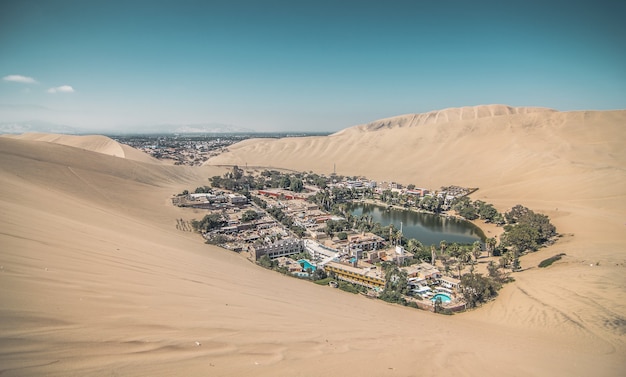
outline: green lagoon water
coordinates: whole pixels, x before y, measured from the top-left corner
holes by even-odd
[[[378,205],[359,203],[352,203],[348,205],[348,211],[355,216],[367,215],[372,216],[373,221],[385,226],[393,224],[396,229],[399,229],[402,222],[403,235],[408,239],[413,238],[418,240],[424,245],[430,245],[434,244],[439,245],[440,241],[445,240],[448,244],[453,243],[466,244],[475,242],[477,240],[483,241],[485,237],[481,229],[467,221],[426,213],[419,213],[406,210],[390,209]]]

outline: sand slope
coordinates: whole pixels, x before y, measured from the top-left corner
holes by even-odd
[[[176,218],[198,218],[203,215],[172,207],[168,201],[171,194],[206,183],[206,178],[222,172],[216,167],[195,168],[147,164],[53,143],[0,138],[0,346],[0,373],[4,376],[162,375],[273,376],[363,375],[382,376],[454,375],[469,376],[615,376],[626,369],[624,338],[624,265],[624,245],[619,187],[599,190],[602,195],[617,194],[612,206],[609,197],[588,195],[579,187],[572,188],[576,196],[559,197],[556,225],[576,233],[551,250],[541,251],[534,259],[565,249],[572,255],[546,272],[533,269],[517,275],[517,282],[506,287],[498,301],[472,313],[447,317],[395,306],[288,278],[259,268],[229,252],[203,244],[197,235],[176,230]],[[232,150],[229,158],[254,161],[244,148],[267,152],[254,156],[277,167],[281,157],[292,156],[289,167],[314,166],[321,157],[306,162],[308,147],[335,155],[337,135],[321,139],[243,143]],[[505,171],[485,194],[503,206],[534,185],[526,181],[518,187]],[[593,188],[612,182],[623,184],[623,175],[603,175],[601,169],[588,168],[593,177],[583,176],[577,183],[598,179]],[[370,163],[371,172],[384,177],[387,149],[377,148],[378,163]],[[551,197],[524,197],[530,206],[555,207]],[[348,130],[393,146],[398,143],[354,129]],[[418,182],[416,171],[408,169],[397,179]],[[609,157],[587,162],[609,165],[608,169],[617,170]],[[540,185],[558,183],[558,177],[535,178]],[[588,266],[591,255],[604,260],[598,268]],[[430,179],[445,181],[448,176],[440,172]],[[462,177],[472,176],[460,167],[454,172]],[[612,149],[610,140],[595,140]],[[586,233],[580,221],[591,221]],[[431,144],[432,154],[444,146]],[[358,160],[350,168],[365,169]],[[608,113],[619,121],[621,113]]]
[[[622,145],[626,137],[626,111],[587,112],[561,112],[538,108],[514,108],[492,105],[394,117],[347,129],[327,137],[297,138],[274,140],[249,140],[230,147],[230,152],[209,160],[209,164],[250,164],[331,173],[335,165],[339,175],[362,175],[379,180],[393,180],[432,188],[452,184],[481,188],[473,197],[494,203],[502,212],[518,202],[549,215],[564,237],[557,245],[522,259],[523,267],[536,267],[539,261],[559,252],[566,252],[569,257],[548,271],[534,269],[518,275],[517,282],[504,290],[501,298],[487,308],[464,316],[521,328],[577,328],[608,340],[623,350],[626,312],[626,226],[624,216],[626,212],[626,152]]]
[[[160,164],[160,161],[138,150],[123,144],[121,144],[105,136],[99,135],[80,136],[56,134],[38,133],[26,133],[19,135],[2,135],[5,137],[9,137],[23,140],[40,141],[48,142],[70,146],[91,151],[128,159],[144,162]]]

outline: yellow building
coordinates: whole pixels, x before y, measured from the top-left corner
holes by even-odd
[[[329,262],[324,266],[324,270],[329,273],[333,272],[338,279],[370,288],[384,288],[385,284],[385,280],[375,266],[368,268],[360,268],[349,265],[333,262]]]

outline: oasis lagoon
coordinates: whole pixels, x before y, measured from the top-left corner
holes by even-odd
[[[476,241],[484,241],[485,236],[481,229],[470,222],[455,218],[451,218],[428,213],[424,213],[385,207],[379,205],[363,203],[350,203],[347,208],[348,212],[357,217],[363,215],[372,217],[372,221],[380,223],[383,226],[393,225],[395,229],[400,229],[401,223],[404,237],[408,239],[414,238],[418,240],[424,245],[438,245],[444,239],[447,243],[470,244]]]

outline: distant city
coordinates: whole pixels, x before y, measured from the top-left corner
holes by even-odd
[[[185,165],[194,166],[201,165],[211,157],[226,151],[227,147],[243,140],[253,138],[273,138],[319,136],[325,136],[330,133],[316,132],[285,132],[263,133],[251,132],[247,133],[213,133],[209,134],[187,133],[175,134],[171,133],[151,134],[106,135],[119,142],[140,150],[158,159],[178,165]]]

